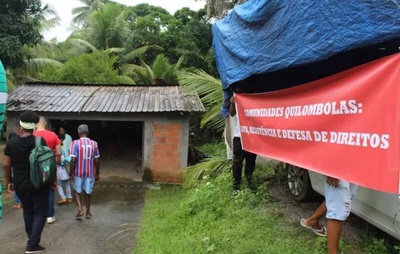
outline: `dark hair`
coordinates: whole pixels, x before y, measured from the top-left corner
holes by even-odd
[[[20,121],[25,122],[33,123],[37,124],[39,121],[39,115],[32,111],[24,111],[24,112],[20,114]]]

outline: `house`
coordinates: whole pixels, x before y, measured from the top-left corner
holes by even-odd
[[[189,113],[194,112],[203,112],[204,108],[196,92],[186,90],[179,86],[108,85],[61,84],[41,83],[29,83],[20,87],[10,94],[7,104],[7,129],[8,133],[15,132],[18,121],[19,114],[26,110],[31,110],[46,117],[49,123],[49,129],[56,131],[62,125],[73,138],[77,139],[77,127],[81,124],[88,124],[90,132],[89,136],[98,142],[101,156],[101,176],[103,180],[116,181],[128,181],[165,182],[177,183],[180,175],[187,165],[189,129]],[[117,155],[114,159],[110,158],[108,145],[111,140],[117,143]]]

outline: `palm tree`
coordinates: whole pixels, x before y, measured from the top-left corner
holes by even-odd
[[[126,19],[127,17],[127,12],[122,9],[120,5],[111,3],[101,7],[98,11],[92,13],[86,20],[86,27],[82,28],[79,32],[81,36],[80,37],[88,42],[98,49],[119,48],[124,47],[125,43],[129,37],[132,33],[130,26]]]
[[[201,128],[208,128],[220,133],[224,132],[225,122],[221,115],[221,106],[223,102],[223,98],[221,82],[220,80],[213,77],[202,70],[199,69],[195,70],[188,70],[180,72],[178,76],[179,85],[197,91],[203,104],[207,111],[202,115],[201,124]],[[212,176],[224,172],[228,172],[230,166],[228,160],[225,158],[210,158],[196,165],[187,168],[186,172],[183,176],[183,187],[188,188],[195,187],[204,176]]]
[[[13,68],[6,69],[7,75],[7,80],[9,91],[13,91],[17,86],[29,81],[38,81],[39,75],[39,70],[46,66],[52,66],[56,68],[61,68],[62,63],[54,59],[55,55],[60,52],[58,46],[53,42],[48,42],[42,41],[41,43],[33,46],[24,46],[23,48],[24,56],[21,63]],[[45,4],[38,15],[39,29],[43,32],[59,24],[60,19],[55,10],[50,5]]]
[[[225,125],[224,120],[221,115],[221,106],[223,102],[223,98],[221,81],[211,76],[202,70],[197,70],[180,72],[178,76],[178,81],[180,85],[196,91],[199,95],[202,102],[206,109],[206,111],[203,115],[201,121],[201,128],[207,127],[217,132],[222,133],[224,129]]]
[[[183,59],[183,57],[180,58],[176,64],[170,64],[168,59],[163,54],[159,54],[151,66],[142,61],[140,66],[133,64],[125,64],[125,72],[132,73],[135,78],[134,79],[137,83],[144,84],[163,85],[170,84],[177,84],[177,78]]]
[[[80,25],[86,22],[87,17],[93,12],[100,9],[100,7],[109,2],[109,0],[78,0],[83,4],[85,5],[78,7],[72,9],[72,15],[74,16],[73,21],[74,24]]]
[[[25,54],[25,58],[21,64],[15,68],[11,68],[7,70],[7,77],[10,87],[9,87],[11,91],[20,85],[28,81],[39,81],[39,72],[43,67],[47,66],[51,66],[56,68],[61,68],[63,64],[58,61],[53,59],[59,50],[56,44],[49,42],[43,42],[40,44],[38,44],[32,47],[24,47]]]

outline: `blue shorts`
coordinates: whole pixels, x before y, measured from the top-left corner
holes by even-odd
[[[93,177],[74,177],[74,182],[73,186],[75,191],[80,194],[82,193],[82,190],[84,190],[86,194],[91,194],[92,192],[95,180],[95,178]]]
[[[325,176],[324,180],[325,184],[325,196],[327,209],[326,218],[331,219],[342,221],[345,221],[349,215],[351,210],[351,203],[356,193],[358,186],[343,180],[339,180],[339,186],[335,188],[327,183]]]

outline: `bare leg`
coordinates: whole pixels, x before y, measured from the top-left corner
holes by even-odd
[[[336,220],[332,219],[327,219],[327,234],[328,250],[328,254],[338,254],[339,250],[339,243],[343,222],[343,221]]]
[[[311,217],[308,218],[304,220],[304,224],[308,226],[310,226],[317,229],[320,229],[320,225],[319,222],[322,217],[325,216],[325,215],[327,211],[326,202],[324,201],[318,208]]]
[[[85,196],[86,204],[86,218],[89,219],[93,216],[92,215],[90,211],[91,197],[91,195],[90,194],[86,194]]]
[[[76,203],[78,207],[78,212],[76,216],[78,218],[83,216],[82,206],[81,203],[80,194],[74,190],[74,192]]]

